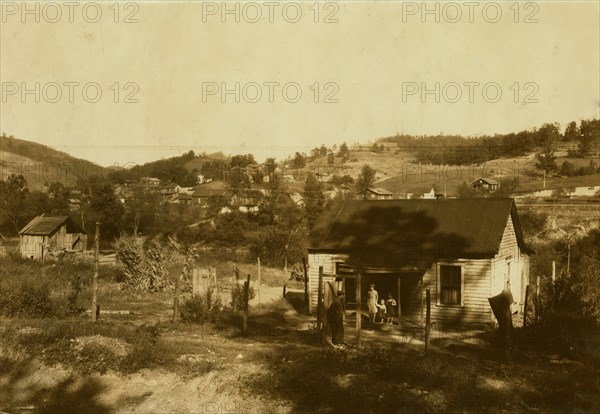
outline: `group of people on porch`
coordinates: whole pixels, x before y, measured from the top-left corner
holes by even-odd
[[[384,324],[382,323],[392,324],[395,316],[397,303],[390,292],[387,299],[379,299],[379,295],[375,288],[375,284],[370,284],[368,292],[367,303],[369,315],[369,320],[373,326],[377,323]],[[327,311],[329,323],[331,327],[332,341],[333,344],[344,344],[343,324],[344,314],[344,307],[342,302],[344,294],[343,290],[339,292],[333,299]]]
[[[395,312],[397,304],[391,293],[388,293],[387,300],[382,298],[380,299],[374,284],[370,284],[368,294],[367,303],[369,315],[369,321],[373,324],[377,323],[375,322],[392,324],[395,316]]]

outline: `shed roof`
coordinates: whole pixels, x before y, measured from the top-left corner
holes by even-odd
[[[50,236],[60,229],[63,224],[67,224],[67,233],[81,233],[85,234],[85,231],[78,226],[69,216],[47,216],[43,215],[38,216],[33,219],[19,231],[19,235],[31,235]]]
[[[348,263],[359,266],[383,268],[426,268],[436,259],[481,258],[490,258],[498,253],[503,234],[509,218],[512,218],[519,245],[524,251],[528,252],[523,239],[515,205],[513,199],[431,199],[348,201],[329,210],[318,219],[310,233],[308,245],[309,251],[349,253]]]

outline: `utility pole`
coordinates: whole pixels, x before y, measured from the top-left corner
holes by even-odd
[[[92,284],[92,307],[91,311],[92,317],[92,321],[96,323],[98,316],[99,312],[97,302],[98,280],[99,253],[99,234],[100,222],[96,222],[95,239],[94,237],[95,245],[95,251],[94,256],[95,266]]]

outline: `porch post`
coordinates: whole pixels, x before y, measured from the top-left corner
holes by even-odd
[[[421,306],[420,325],[422,329],[423,327],[423,299],[424,293],[423,280],[423,276],[421,273],[421,282],[420,280],[421,288]]]
[[[318,282],[317,308],[317,330],[319,337],[319,342],[321,342],[323,335],[322,331],[323,309],[322,303],[323,295],[323,267],[321,266],[319,267]]]
[[[397,295],[398,299],[397,304],[398,326],[400,331],[402,329],[401,316],[402,318],[401,309],[401,276],[398,276],[397,285]],[[392,322],[393,324],[393,319]]]
[[[357,302],[356,309],[356,320],[357,342],[357,346],[360,346],[361,338],[361,316],[362,312],[361,305],[361,275],[359,272],[356,276],[356,298]]]

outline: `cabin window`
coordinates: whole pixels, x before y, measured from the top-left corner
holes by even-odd
[[[446,305],[461,305],[461,266],[441,265],[440,268],[440,303]]]

